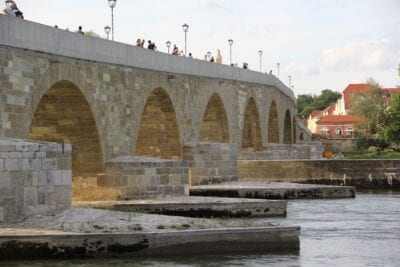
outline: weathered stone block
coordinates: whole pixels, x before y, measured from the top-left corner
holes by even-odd
[[[8,158],[12,159],[16,158],[20,159],[18,158],[22,158],[22,154],[23,156],[22,152],[9,152],[8,154]]]
[[[22,165],[21,160],[22,159],[4,159],[4,169],[7,171],[16,171],[20,170]]]
[[[36,187],[25,187],[24,190],[25,205],[36,205],[38,201],[38,188]]]
[[[40,170],[42,166],[42,159],[27,158],[23,158],[22,161],[22,170],[32,171],[33,170]]]
[[[125,194],[120,197],[125,198],[141,198],[161,196],[166,194],[173,195],[174,191],[172,188],[171,183],[183,186],[182,182],[188,182],[187,174],[188,172],[188,162],[186,161],[165,160],[153,158],[135,157],[125,156],[113,159],[106,163],[106,177],[103,179],[111,181],[119,178],[123,179],[126,178],[128,182],[126,185],[118,185]],[[176,169],[182,169],[177,172]],[[131,175],[132,171],[135,175]],[[182,190],[178,192],[181,194]],[[113,186],[118,186],[114,184]],[[167,189],[169,187],[172,189]]]
[[[46,146],[44,141],[39,144],[29,141],[5,138],[0,138],[0,147],[3,151],[0,156],[0,163],[1,167],[0,174],[0,201],[6,201],[7,206],[3,206],[9,215],[3,217],[5,221],[10,222],[18,219],[22,219],[32,215],[43,213],[54,212],[70,206],[71,197],[58,198],[59,195],[71,195],[71,182],[65,182],[63,178],[67,174],[71,175],[71,169],[67,170],[48,170],[44,168],[50,166],[43,166],[42,162],[43,158],[49,162],[56,162],[61,155],[60,153],[53,153],[54,158],[35,157],[38,156],[46,156],[36,153],[40,145],[43,149],[42,153],[46,153],[45,147],[55,148],[55,145]],[[55,191],[54,182],[63,186],[59,191]],[[63,153],[62,157],[66,158],[72,155]]]
[[[56,170],[57,168],[57,159],[53,158],[44,158],[42,164],[42,168],[45,170]]]

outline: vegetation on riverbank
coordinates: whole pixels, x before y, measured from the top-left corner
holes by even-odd
[[[344,154],[345,159],[400,159],[400,152],[396,151],[394,151],[391,149],[386,149],[380,152],[376,151],[370,152],[372,151],[358,152],[348,153]]]

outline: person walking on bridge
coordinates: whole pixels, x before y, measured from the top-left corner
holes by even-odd
[[[18,8],[15,2],[11,0],[5,0],[6,9],[5,7],[4,12],[7,15],[20,18],[23,19],[23,14]]]

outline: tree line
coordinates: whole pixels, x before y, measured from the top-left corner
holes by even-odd
[[[299,117],[304,118],[308,118],[312,111],[317,110],[322,110],[326,108],[331,104],[336,102],[340,97],[341,93],[333,91],[329,89],[325,89],[324,91],[323,89],[320,95],[315,95],[307,94],[299,95],[297,99],[297,110]]]

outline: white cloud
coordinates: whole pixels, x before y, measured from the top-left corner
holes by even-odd
[[[377,41],[371,41],[355,42],[349,43],[342,47],[337,48],[327,49],[322,52],[321,58],[323,66],[328,69],[337,70],[383,70],[393,67],[400,53],[400,47],[395,45],[391,40],[386,39],[382,39]]]
[[[314,75],[319,73],[319,72],[318,68],[314,67],[311,67],[304,64],[299,64],[294,61],[293,61],[289,63],[286,68],[287,73],[295,75]]]
[[[214,8],[222,9],[227,8],[218,1],[216,0],[201,0],[200,2],[205,5],[209,7]]]

